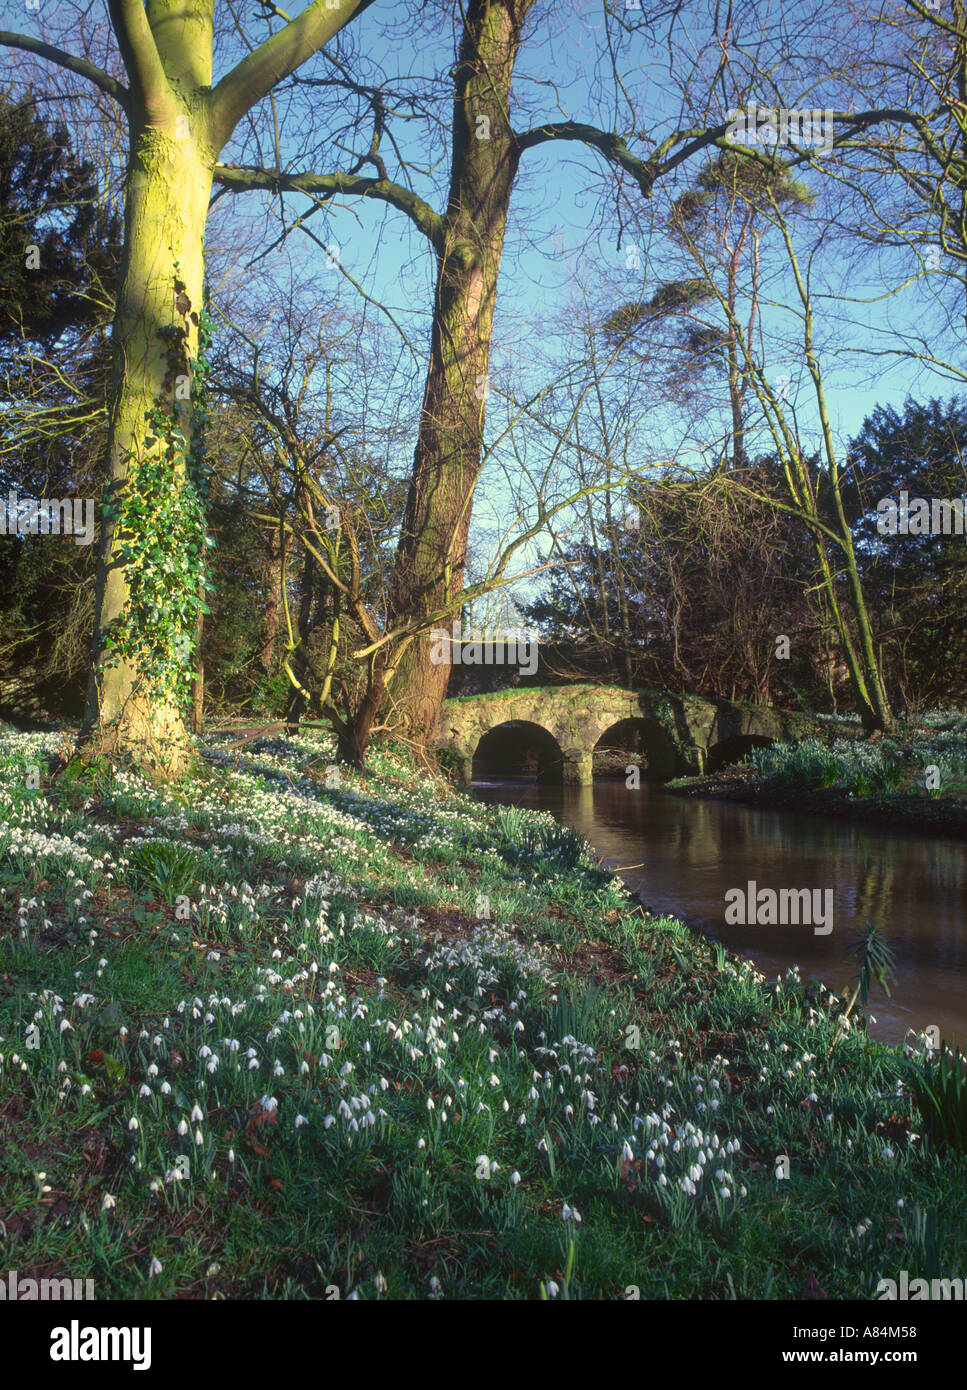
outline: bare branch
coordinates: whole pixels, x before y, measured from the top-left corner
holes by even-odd
[[[520,152],[547,142],[561,140],[581,142],[599,150],[608,161],[624,169],[634,177],[645,197],[650,196],[653,183],[661,169],[653,160],[643,160],[632,154],[622,136],[600,130],[596,127],[573,121],[565,121],[548,124],[516,136],[516,145]]]
[[[338,0],[335,8],[324,0],[315,0],[305,11],[267,39],[219,81],[211,93],[209,105],[213,137],[218,150],[224,147],[240,119],[281,81],[292,73],[316,52],[353,18],[358,17],[374,0]]]
[[[233,192],[261,189],[273,192],[295,192],[313,196],[322,195],[324,199],[339,194],[361,196],[386,202],[405,213],[438,251],[443,251],[444,219],[414,192],[389,180],[341,173],[322,175],[311,173],[288,175],[261,169],[248,169],[219,163],[215,168],[214,182]]]
[[[115,79],[85,59],[76,57],[30,36],[0,31],[0,46],[21,50],[38,56],[88,80],[117,102],[125,112],[129,114],[129,90]]]

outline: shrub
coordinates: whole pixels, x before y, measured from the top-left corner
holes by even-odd
[[[129,872],[135,885],[144,888],[153,888],[170,903],[180,895],[189,895],[194,891],[201,876],[198,858],[194,851],[188,846],[166,841],[146,841],[132,848],[128,854]]]

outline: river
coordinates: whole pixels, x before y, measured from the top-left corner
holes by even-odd
[[[585,788],[538,785],[535,781],[474,782],[473,791],[480,800],[547,811],[587,836],[606,865],[617,868],[648,910],[673,914],[750,959],[770,978],[798,963],[804,977],[812,973],[838,991],[855,981],[855,968],[848,952],[849,937],[869,920],[882,927],[895,954],[897,979],[889,999],[875,987],[869,1005],[872,1035],[888,1042],[902,1041],[907,1029],[937,1025],[945,1039],[967,1042],[967,853],[963,842],[892,831],[786,811],[772,811],[669,794],[654,782],[630,790],[622,780],[602,779]],[[833,890],[833,931],[817,936],[811,926],[726,925],[725,893],[752,880],[761,888],[817,888]]]

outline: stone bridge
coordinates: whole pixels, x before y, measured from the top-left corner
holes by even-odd
[[[468,784],[472,779],[473,761],[482,737],[505,723],[528,725],[548,749],[548,735],[556,745],[555,755],[544,760],[541,777],[582,786],[592,782],[592,756],[597,742],[617,724],[631,719],[642,740],[650,774],[662,779],[699,774],[740,757],[752,747],[775,741],[792,741],[829,730],[830,725],[811,717],[774,708],[658,691],[630,691],[619,688],[585,684],[557,687],[517,689],[445,700],[436,739],[437,750],[450,755]]]

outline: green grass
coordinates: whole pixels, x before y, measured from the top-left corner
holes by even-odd
[[[795,972],[775,983],[671,918],[648,919],[580,841],[546,815],[486,807],[413,770],[398,752],[376,750],[370,770],[328,791],[320,774],[333,755],[324,734],[250,744],[236,762],[215,748],[206,775],[161,793],[128,774],[26,786],[24,769],[54,752],[56,736],[0,734],[0,1205],[8,1269],[93,1278],[99,1297],[379,1298],[541,1299],[543,1289],[564,1298],[799,1298],[811,1274],[832,1298],[871,1298],[879,1278],[960,1276],[967,1232],[967,1157],[938,1119],[922,1115],[913,1091],[928,1056],[924,1039],[898,1049],[871,1042],[856,1014],[837,1030],[844,1002]],[[789,1155],[791,1178],[775,1178],[779,1154]],[[942,1083],[961,1106],[960,1081]]]

